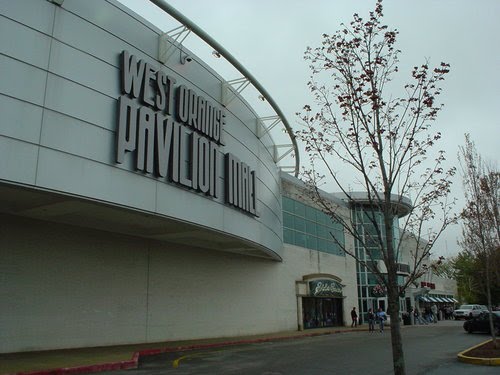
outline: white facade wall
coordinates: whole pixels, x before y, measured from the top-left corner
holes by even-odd
[[[5,215],[0,215],[0,299],[1,303],[0,326],[0,352],[9,352],[119,344],[255,334],[298,329],[295,283],[305,275],[320,273],[335,274],[345,286],[344,318],[348,316],[351,305],[355,306],[356,294],[355,273],[351,272],[352,259],[317,252],[293,246],[285,246],[283,263],[222,252],[192,249],[105,232]]]

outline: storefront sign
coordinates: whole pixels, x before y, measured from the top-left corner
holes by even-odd
[[[311,296],[323,296],[342,297],[342,285],[338,282],[334,280],[315,280],[310,282],[309,283],[309,288]]]
[[[426,282],[422,281],[421,284],[421,286],[422,288],[426,287],[431,289],[435,289],[435,285],[434,283]]]
[[[124,50],[121,55],[121,96],[118,101],[119,105],[116,150],[116,163],[123,163],[127,152],[135,153],[134,165],[137,170],[177,184],[194,191],[203,193],[211,198],[219,198],[223,193],[226,204],[257,216],[256,197],[256,172],[231,153],[224,153],[224,170],[221,170],[221,149],[224,145],[223,132],[225,124],[225,111],[185,85],[177,85],[174,77],[170,76],[148,63],[138,59]],[[220,192],[218,180],[224,178],[224,193]]]

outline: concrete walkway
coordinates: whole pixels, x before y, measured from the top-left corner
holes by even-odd
[[[286,340],[307,337],[358,331],[367,331],[368,327],[366,324],[356,328],[346,327],[336,327],[313,329],[302,331],[290,331],[250,336],[166,342],[143,344],[71,349],[0,354],[0,374],[26,374],[37,375],[86,373],[110,370],[136,368],[140,356],[151,355],[166,352],[234,345],[281,340]]]

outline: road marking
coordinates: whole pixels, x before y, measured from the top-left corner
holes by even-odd
[[[216,353],[224,351],[222,350],[216,350],[212,351],[206,352],[195,353],[187,355],[182,356],[174,360],[172,363],[173,368],[178,368],[180,364],[180,361],[188,358],[201,357],[204,355],[206,355]]]
[[[253,350],[257,350],[257,348],[255,347],[237,348],[239,349],[227,347],[224,349],[214,350],[210,350],[208,351],[195,353],[182,356],[174,360],[172,363],[173,368],[178,368],[182,360],[187,359],[198,357],[200,357],[216,353],[220,353],[230,351],[234,353],[235,352],[241,352]]]

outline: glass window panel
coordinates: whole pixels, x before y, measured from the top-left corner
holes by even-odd
[[[361,284],[366,284],[367,282],[367,274],[365,273],[360,273],[360,276]]]
[[[374,247],[378,245],[379,241],[378,237],[377,236],[369,235],[365,235],[365,240],[364,238],[365,246],[370,247]]]
[[[315,221],[317,220],[317,210],[309,206],[307,206],[306,209],[306,213],[305,217],[310,220]]]
[[[328,231],[328,239],[332,241],[334,241],[334,238],[338,238],[338,236],[336,234],[335,230],[333,228],[329,228]]]
[[[375,260],[383,259],[382,258],[380,250],[381,249],[376,248],[370,248],[366,250],[367,254],[367,258]]]
[[[367,274],[368,280],[368,284],[373,285],[379,284],[380,283],[378,279],[375,274],[369,273]]]
[[[370,234],[376,236],[377,234],[377,228],[372,224],[365,224],[363,229],[365,233]],[[380,231],[380,228],[379,229]]]
[[[343,246],[345,246],[345,236],[343,231],[340,233],[339,233],[337,237],[336,237],[339,243]]]
[[[327,252],[333,254],[335,254],[335,250],[336,244],[332,241],[327,241],[328,245],[328,249]]]
[[[306,247],[310,249],[317,250],[318,246],[317,243],[317,239],[315,236],[307,235],[306,240]]]
[[[373,219],[374,219],[373,214],[374,213],[366,210],[364,211],[363,212],[363,218],[362,216],[363,223],[370,224],[368,223],[372,223]]]
[[[328,226],[328,228],[332,230],[336,228],[335,227],[336,223],[332,220],[329,218],[327,226]]]
[[[316,236],[316,227],[317,227],[316,223],[308,220],[306,220],[306,230],[307,234]]]
[[[344,229],[342,224],[338,222],[335,222],[334,227],[337,231],[343,231],[343,229]]]
[[[304,219],[300,217],[295,216],[294,219],[294,229],[298,231],[305,232],[305,219]]]
[[[353,220],[357,225],[361,225],[362,223],[362,217],[360,213],[361,212],[355,212],[353,215]]]
[[[295,233],[295,245],[302,247],[306,247],[306,235],[302,233],[296,232]]]
[[[330,221],[330,219],[326,214],[322,212],[318,212],[317,216],[317,220],[319,223],[326,224]]]
[[[366,223],[373,223],[375,220],[375,222],[380,224],[382,221],[381,222],[381,217],[382,217],[380,212],[374,212],[370,211],[365,217],[365,219],[367,219]]]
[[[369,289],[365,287],[363,287],[362,290],[362,297],[366,298],[368,294],[367,290]]]
[[[294,228],[294,216],[286,212],[283,212],[283,223],[284,227],[289,228]]]
[[[286,197],[283,197],[282,200],[283,210],[289,212],[293,213],[294,211],[294,200],[291,199]]]
[[[342,249],[338,244],[334,245],[336,246],[336,255],[343,256],[344,254]]]
[[[285,227],[283,231],[284,235],[284,241],[285,243],[294,244],[294,234],[295,232],[293,230],[286,228]]]
[[[317,231],[317,236],[321,238],[325,238],[325,239],[329,237],[329,234],[327,228],[321,225],[317,225],[316,229]]]
[[[336,240],[342,243],[343,243],[344,238],[344,234],[343,230],[333,229],[331,230],[330,231],[332,235],[333,235]]]
[[[306,207],[303,203],[296,201],[294,201],[294,213],[299,216],[304,217],[305,217],[305,211]]]
[[[323,252],[328,252],[328,241],[327,241],[323,239],[318,239],[318,250],[322,251]]]

